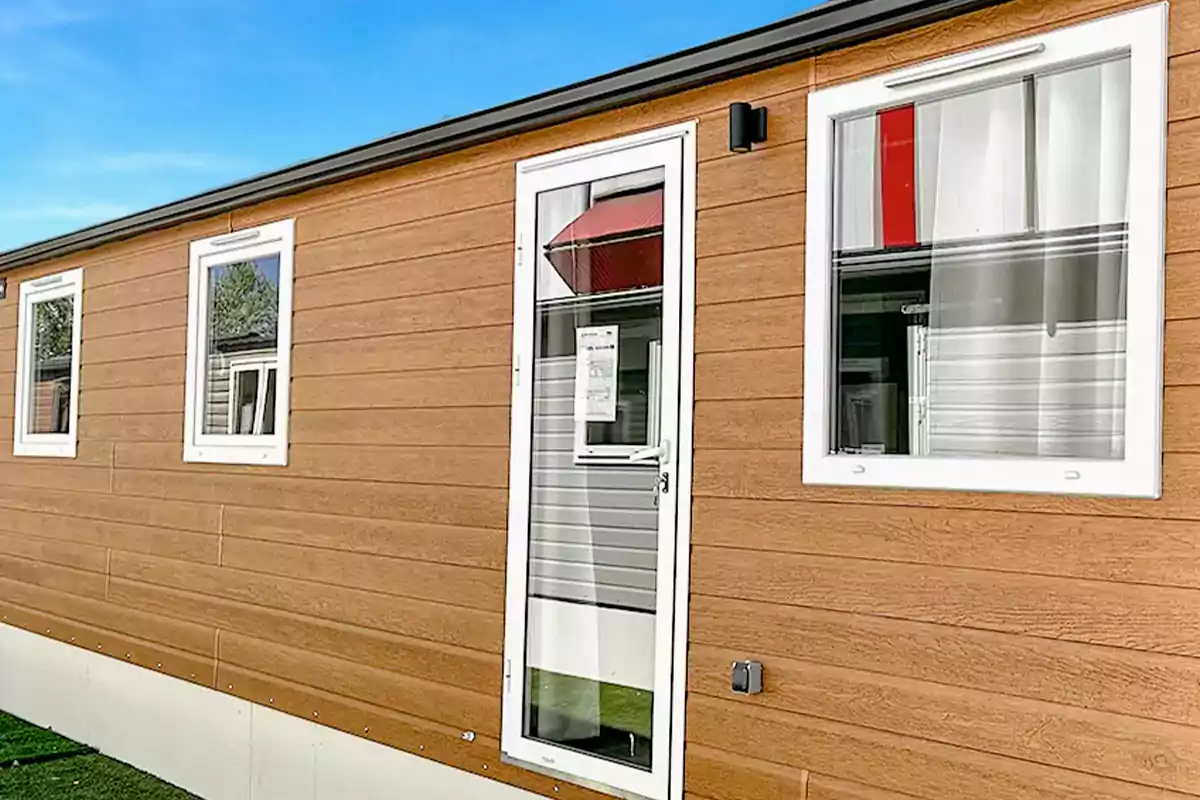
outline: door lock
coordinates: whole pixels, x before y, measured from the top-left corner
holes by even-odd
[[[670,473],[665,471],[660,474],[659,483],[659,489],[662,494],[668,494],[670,490]]]

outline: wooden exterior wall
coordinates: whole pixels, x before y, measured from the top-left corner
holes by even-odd
[[[1123,800],[1200,795],[1200,0],[1174,0],[1171,31],[1164,492],[1160,501],[820,488],[801,484],[805,93],[827,84],[1141,4],[1116,0],[1019,1],[766,72],[337,185],[11,273],[9,299],[0,304],[0,399],[13,397],[18,282],[38,274],[85,266],[79,458],[14,459],[10,401],[0,415],[0,611],[3,621],[551,796],[577,798],[598,795],[499,763],[515,159],[690,118],[699,118],[696,441],[686,785],[696,800]],[[188,240],[289,216],[297,218],[291,455],[287,469],[182,463]],[[770,108],[770,141],[749,156],[728,153],[726,105],[746,99]],[[767,691],[737,700],[728,691],[728,665],[736,655],[765,661]]]

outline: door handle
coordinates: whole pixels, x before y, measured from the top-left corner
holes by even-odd
[[[671,448],[669,440],[663,440],[659,445],[640,449],[629,455],[628,460],[631,462],[640,462],[653,460],[657,460],[661,464],[667,464],[670,462]]]

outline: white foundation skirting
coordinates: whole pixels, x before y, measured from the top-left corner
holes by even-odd
[[[477,800],[533,800],[537,795],[199,686],[0,623],[0,709],[91,746],[105,754],[156,775],[209,800]]]

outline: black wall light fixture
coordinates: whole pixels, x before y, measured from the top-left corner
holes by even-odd
[[[765,142],[767,138],[767,111],[765,107],[753,108],[750,103],[738,102],[730,105],[730,151],[743,153],[751,151],[753,144]]]

